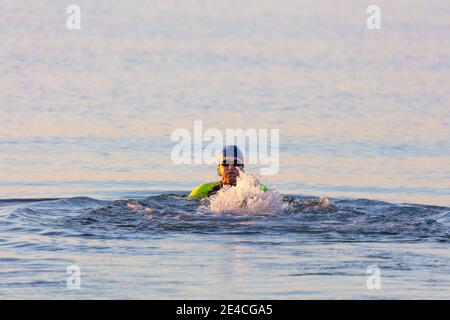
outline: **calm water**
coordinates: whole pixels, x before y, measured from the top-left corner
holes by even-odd
[[[338,298],[448,298],[450,294],[449,257],[450,155],[450,4],[440,1],[376,1],[382,11],[382,30],[369,32],[366,27],[366,4],[355,0],[337,4],[331,1],[146,1],[76,1],[82,12],[81,31],[66,30],[66,5],[57,1],[3,1],[0,19],[0,200],[0,298]],[[202,120],[205,128],[274,128],[280,130],[280,169],[278,175],[265,177],[265,183],[285,195],[286,210],[268,217],[209,213],[179,196],[199,183],[216,179],[213,165],[173,165],[170,159],[172,131],[180,127],[192,131],[194,120]],[[82,289],[66,290],[66,266],[74,263],[82,268]],[[382,269],[382,290],[366,289],[367,267],[376,264]],[[333,198],[334,208],[312,206],[309,201],[320,196]]]

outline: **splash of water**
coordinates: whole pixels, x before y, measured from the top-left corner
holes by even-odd
[[[148,207],[145,207],[138,203],[127,202],[127,207],[133,211],[133,212],[138,213],[145,213],[150,214],[153,212],[152,208]]]
[[[209,204],[207,207],[210,211],[220,213],[227,212],[244,215],[256,215],[272,214],[283,211],[283,203],[281,194],[274,190],[269,190],[264,193],[264,186],[261,184],[259,175],[255,173],[248,173],[240,172],[236,186],[225,186],[214,195],[208,198]]]

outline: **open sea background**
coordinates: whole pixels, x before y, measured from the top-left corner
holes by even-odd
[[[253,1],[75,1],[81,7],[81,30],[66,29],[67,3],[46,0],[34,1],[2,0],[0,14],[0,271],[0,299],[32,298],[78,299],[83,298],[272,298],[280,299],[377,298],[450,298],[450,43],[450,2],[417,0],[377,1],[382,13],[382,30],[371,31],[366,28],[368,2],[360,1]],[[198,184],[216,179],[214,165],[174,165],[171,160],[171,132],[182,127],[192,132],[194,120],[202,120],[204,128],[280,129],[280,167],[277,175],[264,177],[264,183],[284,195],[285,211],[270,215],[220,214],[199,210],[199,203],[180,197]],[[81,267],[81,290],[69,290],[66,286],[68,265]],[[367,289],[367,267],[377,265],[382,272],[381,290]],[[333,200],[333,207],[313,205],[319,195]]]

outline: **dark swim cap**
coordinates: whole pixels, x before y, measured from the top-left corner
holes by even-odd
[[[228,164],[244,164],[244,156],[240,149],[237,146],[233,145],[228,145],[223,148],[221,155],[219,156],[218,163],[220,164],[224,162]]]

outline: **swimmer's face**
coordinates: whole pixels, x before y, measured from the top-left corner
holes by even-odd
[[[243,171],[243,167],[245,167],[241,164],[232,164],[228,165],[225,163],[223,163],[219,165],[219,174],[221,177],[222,183],[228,185],[236,185],[237,178],[239,175],[239,170]]]

